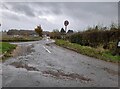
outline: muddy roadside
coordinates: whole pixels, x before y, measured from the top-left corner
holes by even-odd
[[[15,49],[8,54],[10,55],[6,55],[2,56],[2,62],[6,62],[4,61],[12,57],[15,58],[19,56],[24,56],[32,52],[34,52],[34,50],[32,48],[35,46],[32,44],[30,45],[17,45]]]
[[[11,52],[12,57],[24,56],[34,51],[32,48],[34,47],[33,43],[32,45],[28,45],[22,46],[24,45],[18,45],[15,50],[13,50],[12,54]]]

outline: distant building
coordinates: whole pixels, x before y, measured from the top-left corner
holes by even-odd
[[[75,32],[72,30],[67,30],[69,31],[66,33],[70,34]]]
[[[50,32],[48,31],[44,31],[42,32],[43,36],[50,36]]]

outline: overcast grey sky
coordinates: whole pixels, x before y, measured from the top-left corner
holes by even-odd
[[[20,29],[29,29],[33,30],[37,25],[41,24],[44,31],[51,31],[54,29],[60,29],[65,26],[63,24],[63,23],[66,19],[67,20],[71,23],[68,25],[68,29],[71,29],[77,31],[83,30],[89,26],[92,26],[97,24],[101,24],[104,26],[109,26],[112,22],[117,23],[118,21],[118,3],[116,2],[2,2],[0,10],[1,13],[2,11],[2,29],[4,30],[8,30],[13,28]]]

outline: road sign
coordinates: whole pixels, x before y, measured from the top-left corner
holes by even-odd
[[[67,21],[68,20],[64,21],[64,25],[66,26],[70,23]]]
[[[65,21],[64,22],[65,28],[65,32],[67,30],[67,26],[69,23],[69,21],[67,20]]]

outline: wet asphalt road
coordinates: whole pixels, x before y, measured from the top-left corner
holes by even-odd
[[[2,86],[5,87],[117,87],[118,85],[118,65],[93,58],[83,55],[77,53],[55,45],[56,44],[47,44],[55,42],[53,40],[43,39],[44,40],[34,42],[16,43],[17,44],[22,47],[23,47],[23,52],[19,55],[12,58],[10,58],[3,63],[2,66]]]

